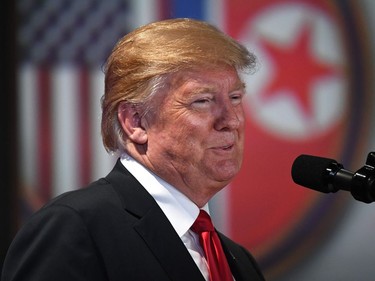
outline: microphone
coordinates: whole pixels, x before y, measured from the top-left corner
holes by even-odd
[[[358,200],[367,203],[375,202],[375,152],[370,152],[367,158],[366,165],[357,171],[353,172],[346,170],[343,165],[332,159],[302,154],[295,159],[293,163],[291,173],[293,181],[297,184],[324,193],[334,193],[340,190],[350,191],[353,197]]]

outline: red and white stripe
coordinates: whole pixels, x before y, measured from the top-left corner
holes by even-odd
[[[20,105],[20,117],[21,155],[22,175],[27,186],[32,186],[44,200],[70,190],[78,188],[107,173],[113,165],[114,157],[107,154],[101,142],[100,127],[100,98],[104,93],[103,73],[99,70],[66,65],[55,67],[37,67],[30,65],[25,65],[20,70],[19,74],[20,95],[19,99]]]

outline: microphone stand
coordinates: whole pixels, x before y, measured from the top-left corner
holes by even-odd
[[[364,166],[354,173],[352,180],[352,187],[350,191],[352,195],[356,200],[361,201],[365,203],[370,203],[375,201],[375,152],[370,152],[367,157],[366,165]]]

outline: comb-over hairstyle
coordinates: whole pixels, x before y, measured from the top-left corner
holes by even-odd
[[[152,23],[139,27],[122,38],[115,46],[107,61],[105,69],[105,92],[102,98],[102,117],[101,126],[103,142],[107,151],[114,151],[123,149],[122,144],[125,137],[118,121],[117,112],[119,103],[123,101],[141,108],[144,113],[153,95],[163,86],[163,82],[172,74],[185,70],[197,68],[221,68],[225,66],[230,66],[240,71],[250,70],[255,67],[256,57],[238,42],[212,25],[202,21],[183,18],[181,19],[171,19]]]

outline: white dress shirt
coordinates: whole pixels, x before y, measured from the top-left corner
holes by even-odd
[[[189,252],[206,280],[209,280],[209,276],[207,262],[202,248],[200,245],[198,235],[191,230],[190,228],[198,216],[200,210],[196,204],[194,203],[182,193],[146,168],[127,154],[121,154],[121,162],[124,166],[141,184],[151,195],[156,201],[159,206],[167,217]],[[202,209],[209,213],[208,204],[206,204]]]

